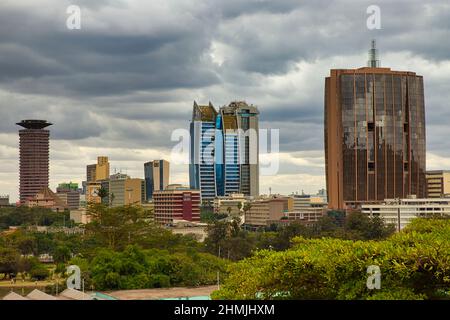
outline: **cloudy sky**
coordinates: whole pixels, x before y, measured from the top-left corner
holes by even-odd
[[[170,159],[171,150],[175,143],[170,140],[173,129],[188,128],[194,99],[202,104],[211,101],[217,108],[234,100],[245,100],[260,107],[260,127],[280,129],[280,170],[276,176],[262,176],[260,190],[266,194],[270,186],[276,193],[314,192],[325,186],[323,143],[323,91],[324,79],[332,68],[357,68],[366,64],[370,39],[377,38],[382,65],[393,69],[414,71],[424,76],[425,84],[427,128],[427,169],[450,169],[450,4],[448,0],[435,1],[407,0],[362,1],[238,0],[70,0],[1,0],[0,9],[0,194],[9,194],[14,202],[18,197],[18,138],[16,121],[29,118],[46,119],[55,124],[51,127],[51,187],[55,188],[58,182],[69,181],[81,182],[85,177],[85,165],[95,162],[97,154],[110,156],[112,172],[121,170],[135,177],[143,177],[143,162],[160,158]],[[377,4],[381,10],[381,30],[369,30],[366,25],[368,5]],[[66,25],[67,9],[71,4],[81,7],[81,29],[69,30]],[[186,165],[171,165],[171,178],[173,183],[188,183],[188,173]]]

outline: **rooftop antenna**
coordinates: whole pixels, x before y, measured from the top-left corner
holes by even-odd
[[[376,49],[376,41],[374,38],[371,42],[371,48],[368,53],[369,53],[368,67],[375,68],[381,67],[380,66],[380,61],[378,58],[378,49]]]

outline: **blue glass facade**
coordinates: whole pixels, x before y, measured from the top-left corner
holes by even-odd
[[[217,196],[222,196],[234,193],[242,193],[241,186],[242,182],[240,157],[240,138],[239,133],[240,125],[238,122],[237,114],[223,113],[223,107],[218,114],[211,104],[207,106],[199,106],[194,102],[193,117],[190,127],[190,187],[201,191],[202,202],[211,201]],[[248,123],[247,112],[242,112]]]
[[[216,124],[215,147],[215,157],[216,165],[215,163],[216,183],[217,196],[223,196],[225,193],[225,177],[224,173],[223,152],[223,146],[224,140],[223,142],[222,125],[222,117],[219,113],[216,118]]]
[[[238,146],[238,133],[225,133],[224,153],[225,157],[225,194],[238,193],[240,192],[240,168],[238,160],[239,153]]]
[[[193,189],[200,189],[202,201],[213,200],[217,194],[216,186],[215,161],[215,135],[216,131],[215,126],[215,121],[193,121],[191,125],[190,171],[190,187]]]
[[[151,162],[149,162],[144,164],[144,173],[145,181],[146,195],[146,199],[152,199],[154,188],[153,167],[153,163]]]

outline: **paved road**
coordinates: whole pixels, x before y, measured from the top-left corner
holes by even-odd
[[[185,297],[202,296],[209,296],[213,291],[217,290],[217,286],[207,286],[191,288],[184,287],[168,288],[149,289],[131,290],[125,290],[105,292],[105,293],[122,300],[146,300],[150,299],[173,298]]]

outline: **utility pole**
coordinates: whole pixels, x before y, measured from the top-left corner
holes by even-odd
[[[220,274],[218,270],[217,272],[217,285],[219,291],[220,289]]]

